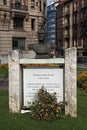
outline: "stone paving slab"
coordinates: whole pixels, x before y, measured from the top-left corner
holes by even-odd
[[[0,76],[0,90],[8,89],[8,77],[6,76],[7,77]]]
[[[0,90],[8,90],[8,85],[0,85]]]

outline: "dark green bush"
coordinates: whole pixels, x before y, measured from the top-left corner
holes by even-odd
[[[87,73],[85,72],[84,72],[80,74],[77,79],[77,86],[86,92],[87,92]]]
[[[52,120],[57,118],[60,117],[63,109],[61,108],[63,108],[63,104],[61,103],[59,103],[57,102],[56,93],[51,94],[47,92],[47,91],[42,88],[38,91],[38,100],[33,102],[31,106],[30,104],[30,108],[32,116],[36,119],[41,120]]]

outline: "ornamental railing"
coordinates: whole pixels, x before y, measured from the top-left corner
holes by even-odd
[[[11,5],[11,9],[21,10],[26,11],[28,10],[28,6],[16,3],[12,3]]]

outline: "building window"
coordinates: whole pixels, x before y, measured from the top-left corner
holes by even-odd
[[[31,19],[31,29],[34,30],[35,30],[35,19]]]
[[[77,14],[75,14],[74,17],[74,24],[77,24],[77,20],[78,22],[77,18]]]
[[[87,3],[87,0],[84,0],[84,4]]]
[[[39,7],[40,13],[41,11],[41,4],[42,4],[40,0]]]
[[[77,9],[77,0],[75,3],[75,9]]]
[[[23,38],[13,38],[12,41],[12,49],[14,50],[15,49],[19,49],[24,50],[25,48],[25,39]]]
[[[3,0],[3,4],[7,4],[7,0]]]
[[[38,6],[38,2],[36,2],[36,6]]]
[[[16,0],[15,3],[21,3],[21,0]]]
[[[14,17],[14,21],[13,26],[14,24],[14,29],[23,29],[23,21],[24,19],[20,17]]]
[[[86,12],[84,10],[83,15],[83,20],[86,20]]]
[[[44,14],[46,11],[46,6],[45,2],[43,2],[43,6]]]
[[[35,0],[31,0],[31,8],[35,8]]]

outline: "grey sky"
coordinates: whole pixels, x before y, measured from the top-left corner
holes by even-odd
[[[51,0],[47,0],[47,5],[49,5]]]

